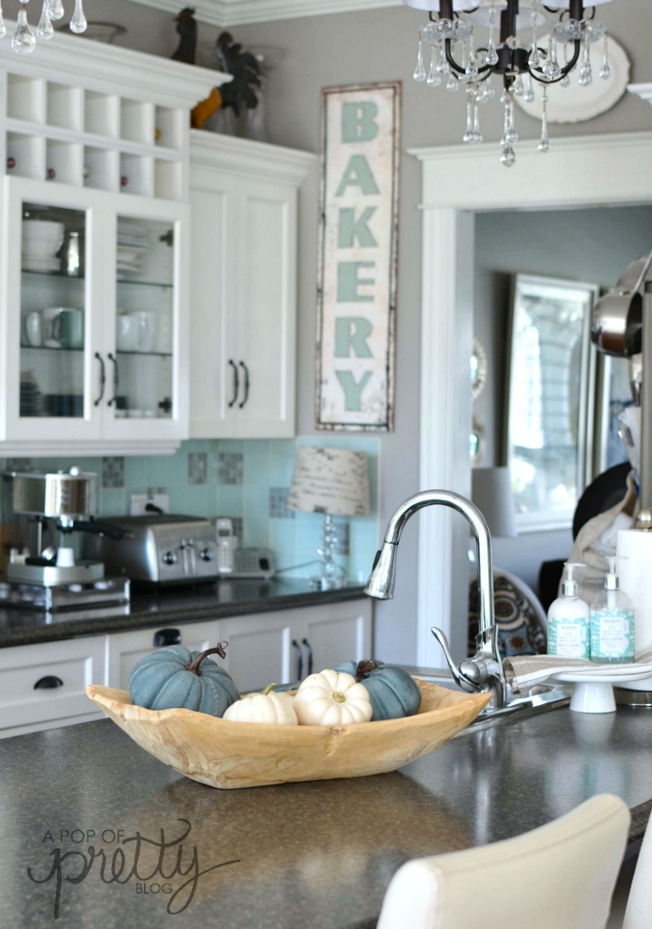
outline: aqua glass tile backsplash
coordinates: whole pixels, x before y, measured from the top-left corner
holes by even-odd
[[[275,554],[277,566],[286,576],[309,577],[315,573],[323,525],[323,515],[289,511],[285,505],[292,476],[297,445],[339,447],[365,452],[369,458],[371,510],[370,516],[336,520],[342,526],[338,559],[350,579],[364,581],[368,576],[378,544],[378,464],[379,440],[368,437],[309,437],[290,440],[192,440],[184,442],[172,456],[28,459],[0,459],[0,470],[25,470],[54,471],[75,465],[98,474],[98,516],[117,516],[129,513],[131,494],[168,494],[170,512],[207,517],[227,516],[233,518],[235,530],[245,547],[270,547]]]

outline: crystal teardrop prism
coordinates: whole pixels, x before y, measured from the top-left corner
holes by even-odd
[[[82,0],[75,0],[75,5],[74,12],[69,25],[70,30],[77,34],[80,34],[86,31],[87,27],[87,21],[83,11]]]
[[[28,24],[26,11],[24,2],[22,3],[17,18],[17,28],[11,43],[14,50],[19,54],[28,54],[33,51],[36,43],[36,38],[34,33]]]
[[[548,95],[547,87],[544,84],[542,99],[542,129],[540,141],[538,147],[539,152],[544,153],[548,152],[550,148],[548,134],[548,119],[547,115]]]
[[[54,34],[54,29],[50,18],[48,14],[48,0],[44,0],[42,10],[41,17],[37,29],[36,34],[39,39],[48,40],[52,38]]]
[[[459,83],[452,73],[449,76],[446,86],[446,90],[450,93],[454,93],[458,91],[459,87]]]
[[[516,160],[516,156],[513,147],[509,144],[505,144],[503,147],[500,160],[503,165],[507,167],[513,166]]]
[[[418,45],[417,63],[413,75],[413,79],[417,82],[422,82],[426,80],[426,73],[423,58],[423,43],[420,38]]]
[[[450,68],[446,57],[444,45],[442,45],[440,51],[440,55],[439,62],[437,66],[437,70],[439,74],[443,75],[449,73]]]
[[[63,5],[62,0],[48,0],[48,15],[51,20],[56,21],[62,18],[65,12]]]
[[[524,96],[525,89],[522,77],[520,72],[514,84],[513,92],[515,96],[519,97]]]
[[[437,69],[436,56],[436,50],[433,46],[431,54],[431,61],[427,81],[428,86],[433,87],[439,86],[441,83],[441,77]]]
[[[530,74],[528,74],[526,80],[526,85],[524,94],[523,98],[525,102],[529,103],[534,102],[535,98],[534,85],[533,80]]]
[[[470,88],[467,91],[467,117],[466,130],[463,137],[463,142],[468,144],[474,142],[474,103],[473,94]]]
[[[608,38],[605,32],[604,41],[604,50],[602,66],[598,76],[602,79],[607,80],[611,77],[611,68],[609,63],[608,48]]]

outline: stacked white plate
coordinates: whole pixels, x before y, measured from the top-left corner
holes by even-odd
[[[117,272],[140,273],[142,269],[142,256],[149,250],[149,246],[146,227],[140,224],[123,221],[118,221],[117,261]]]
[[[65,227],[63,223],[45,220],[24,220],[22,224],[22,266],[25,270],[45,272],[61,271],[61,260],[57,256],[64,240]]]

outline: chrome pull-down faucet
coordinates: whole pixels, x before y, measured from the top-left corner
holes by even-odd
[[[441,646],[455,681],[466,692],[492,691],[492,702],[495,708],[505,707],[507,694],[494,617],[494,602],[491,539],[487,524],[481,512],[467,499],[455,493],[442,490],[431,490],[419,493],[405,501],[396,511],[390,520],[381,550],[377,553],[365,591],[369,596],[383,600],[393,598],[396,553],[403,526],[415,512],[426,506],[441,505],[450,507],[461,513],[471,525],[476,539],[479,604],[479,631],[476,641],[477,650],[475,655],[456,664],[443,631],[434,626],[432,633]],[[466,590],[462,594],[465,598],[469,595]]]

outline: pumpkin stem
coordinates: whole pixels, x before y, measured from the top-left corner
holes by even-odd
[[[360,682],[366,678],[370,673],[378,668],[378,663],[372,659],[370,660],[361,660],[358,664],[356,669],[355,678],[356,682]]]
[[[276,685],[273,681],[272,683],[270,683],[265,687],[261,693],[261,695],[265,696],[269,694],[273,690]]]
[[[200,677],[200,666],[206,657],[212,654],[218,654],[223,660],[226,656],[225,648],[228,646],[228,642],[219,642],[216,646],[208,649],[200,653],[189,665],[185,666],[185,670],[190,671]]]

